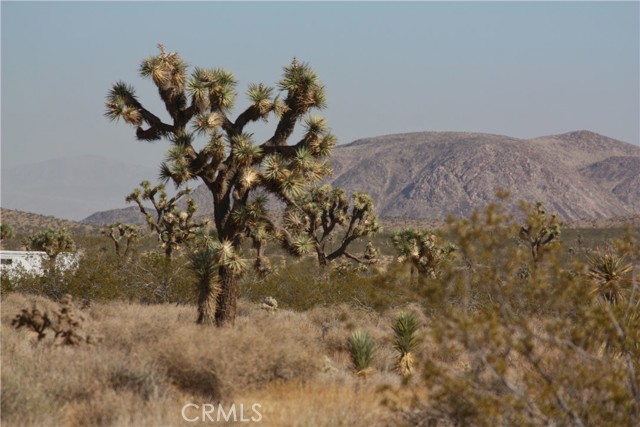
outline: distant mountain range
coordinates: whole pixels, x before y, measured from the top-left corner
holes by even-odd
[[[444,219],[449,214],[465,216],[493,200],[497,188],[508,189],[516,200],[541,201],[551,211],[556,212],[564,220],[617,217],[640,213],[640,147],[586,131],[568,133],[525,140],[497,135],[451,132],[427,132],[384,136],[360,140],[336,149],[333,159],[334,174],[333,185],[348,189],[369,192],[376,201],[379,215],[389,217]]]
[[[640,147],[586,131],[568,133],[529,139],[518,139],[506,136],[461,132],[427,132],[389,135],[363,139],[336,147],[332,156],[334,175],[330,182],[349,191],[366,191],[374,197],[379,216],[433,220],[443,220],[450,214],[463,217],[492,201],[497,189],[508,189],[516,200],[540,201],[566,221],[627,217],[640,214]],[[153,179],[157,172],[152,169],[110,164],[100,167],[87,158],[87,171],[68,172],[74,178],[62,184],[43,176],[37,180],[29,180],[31,174],[24,172],[22,187],[29,189],[28,194],[35,194],[39,188],[38,182],[51,193],[56,188],[74,190],[61,192],[71,199],[63,201],[76,213],[85,212],[91,205],[99,207],[83,221],[96,225],[116,222],[143,223],[145,219],[133,208],[104,210],[124,205],[124,197],[143,179]],[[194,189],[194,196],[200,208],[199,215],[210,214],[212,209],[211,195],[204,186]],[[7,180],[3,170],[2,195],[3,208],[7,199]],[[49,210],[44,213],[70,218],[82,218],[77,214],[71,216]],[[55,202],[50,195],[40,202]],[[51,168],[60,172],[60,165],[52,164]],[[15,206],[20,209],[42,212],[38,210]],[[126,182],[115,188],[120,178]],[[95,204],[96,197],[102,202],[99,206]],[[118,168],[118,174],[113,174],[113,168]],[[103,173],[111,178],[99,177]]]

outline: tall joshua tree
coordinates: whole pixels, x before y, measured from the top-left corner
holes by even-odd
[[[328,130],[324,119],[308,115],[312,110],[324,108],[326,103],[324,86],[310,66],[295,59],[284,70],[282,78],[278,83],[278,91],[262,83],[250,84],[247,91],[249,106],[233,120],[230,115],[235,101],[237,83],[232,74],[222,69],[195,68],[188,77],[187,65],[177,53],[169,53],[159,44],[160,53],[143,60],[139,69],[140,75],[153,81],[170,119],[166,122],[143,106],[137,98],[133,88],[123,82],[116,82],[107,95],[106,116],[112,120],[122,119],[136,128],[137,139],[147,141],[166,140],[171,144],[166,160],[161,166],[161,177],[178,185],[192,179],[200,179],[213,195],[214,223],[221,248],[236,254],[218,259],[235,259],[248,230],[243,220],[255,214],[261,216],[257,220],[294,251],[296,246],[288,232],[282,230],[266,215],[266,211],[255,208],[251,193],[260,188],[276,196],[288,205],[293,205],[308,183],[320,180],[331,172],[323,158],[329,155],[336,139]],[[207,305],[216,309],[215,318],[218,326],[235,323],[239,278],[242,272],[223,262],[218,267],[219,287],[216,304]],[[257,144],[245,129],[250,123],[267,120],[273,114],[278,122],[271,137]],[[299,141],[288,143],[296,125],[302,121],[305,125],[305,132]],[[197,140],[199,136],[206,140],[200,145]]]
[[[298,204],[290,207],[285,214],[285,221],[290,229],[299,234],[306,237],[315,250],[317,255],[319,264],[325,266],[331,261],[340,257],[346,257],[360,263],[364,261],[347,251],[348,246],[355,240],[376,233],[381,229],[374,213],[374,202],[368,194],[357,192],[353,194],[351,206],[344,190],[326,185],[322,185],[314,188],[297,200]],[[339,243],[332,251],[328,249],[327,244],[332,238],[333,233],[337,227],[343,229],[343,233]]]

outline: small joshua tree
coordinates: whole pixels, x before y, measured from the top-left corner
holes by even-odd
[[[416,334],[419,327],[415,313],[411,312],[402,312],[397,315],[393,326],[394,338],[394,348],[399,352],[397,363],[398,372],[402,375],[405,380],[411,377],[414,371],[414,358],[413,353],[419,342]]]
[[[548,218],[545,208],[541,202],[537,202],[534,207],[522,202],[521,209],[526,215],[526,222],[521,228],[519,234],[520,239],[529,244],[534,264],[538,263],[542,258],[544,251],[548,248],[556,241],[560,234],[560,225],[555,214]]]
[[[55,262],[59,254],[63,252],[71,252],[76,250],[76,246],[73,239],[66,229],[55,229],[51,228],[27,237],[23,240],[23,244],[27,250],[36,251],[44,251],[49,257],[53,267],[55,267]]]
[[[419,231],[411,229],[405,229],[393,234],[392,239],[393,244],[398,253],[398,261],[401,263],[409,262],[412,267],[412,275],[415,268],[419,275],[433,277],[437,275],[439,266],[444,262],[451,258],[456,248],[453,244],[444,242],[429,230]]]
[[[375,351],[375,344],[369,333],[362,331],[355,331],[348,340],[348,348],[351,360],[355,370],[359,375],[366,376],[370,368],[371,363],[372,363]]]
[[[140,228],[131,224],[123,224],[118,222],[113,224],[107,225],[103,231],[102,229],[102,234],[108,236],[114,243],[116,253],[118,257],[122,256],[127,257],[131,248],[132,243],[136,241],[140,238]],[[122,245],[124,242],[124,252],[122,252]]]
[[[145,215],[149,228],[157,234],[166,258],[170,260],[174,251],[194,237],[197,231],[206,225],[206,221],[196,223],[192,218],[198,208],[192,198],[187,199],[186,210],[182,211],[178,209],[178,201],[184,196],[190,194],[191,190],[188,188],[180,190],[176,195],[168,199],[163,183],[152,187],[148,181],[143,181],[140,185],[142,189],[136,189],[126,198],[126,202],[135,202],[138,206],[141,213]],[[144,204],[144,200],[151,202],[155,210],[153,215]]]
[[[0,223],[0,240],[2,240],[9,239],[14,237],[14,231],[12,227],[8,224],[4,223]]]
[[[326,266],[329,262],[341,257],[346,257],[360,263],[365,262],[347,251],[348,246],[355,240],[378,232],[381,228],[374,213],[374,202],[368,194],[357,192],[353,194],[351,207],[344,190],[326,185],[322,185],[296,199],[296,204],[290,206],[285,214],[285,222],[288,228],[298,235],[304,236],[316,252],[320,266]],[[341,228],[343,233],[336,248],[329,250],[327,245],[334,237],[337,228]]]

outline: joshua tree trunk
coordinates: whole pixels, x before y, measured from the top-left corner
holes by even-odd
[[[328,261],[322,244],[316,243],[315,246],[316,251],[319,264],[320,267],[324,267],[328,265]]]
[[[237,300],[239,284],[239,277],[230,269],[224,266],[219,266],[219,273],[221,290],[217,294],[217,302],[215,316],[215,322],[218,327],[227,326],[232,326],[235,324]]]

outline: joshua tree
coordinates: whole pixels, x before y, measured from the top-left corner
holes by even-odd
[[[545,249],[549,247],[560,234],[560,225],[555,214],[547,218],[546,210],[541,202],[537,202],[534,208],[522,202],[521,209],[526,215],[526,224],[521,227],[519,235],[520,239],[527,242],[530,247],[534,265],[541,260]]]
[[[27,250],[38,251],[45,251],[51,262],[51,266],[54,267],[59,254],[63,252],[71,252],[76,250],[76,246],[74,241],[66,229],[55,229],[51,228],[27,237],[23,240],[23,244]]]
[[[435,277],[437,273],[439,265],[451,257],[456,248],[453,244],[444,242],[429,230],[419,231],[411,229],[405,229],[393,234],[392,239],[393,244],[399,254],[398,261],[402,263],[409,262],[412,267],[411,269],[412,275],[415,268],[419,275]]]
[[[139,69],[141,76],[152,79],[169,116],[167,123],[144,107],[138,100],[132,87],[118,81],[107,95],[106,116],[112,120],[122,119],[136,128],[136,138],[147,141],[168,140],[171,145],[166,160],[161,166],[161,177],[178,185],[193,179],[201,179],[213,196],[214,222],[220,245],[239,255],[242,239],[248,235],[244,221],[253,202],[252,193],[260,188],[276,196],[287,205],[293,205],[308,183],[320,180],[329,174],[330,170],[323,158],[328,155],[335,144],[335,137],[329,133],[324,119],[307,115],[314,109],[323,109],[326,103],[323,86],[310,66],[295,59],[286,67],[278,85],[279,93],[262,83],[249,85],[247,92],[250,104],[234,121],[229,117],[236,97],[236,81],[231,73],[221,69],[196,68],[187,76],[187,65],[177,53],[169,53],[159,44],[160,53],[143,60]],[[218,268],[220,291],[217,297],[215,318],[218,326],[235,323],[239,278],[242,272],[222,262]],[[260,144],[254,143],[252,135],[246,132],[246,125],[261,120],[266,121],[272,113],[279,120],[272,136]],[[302,248],[286,231],[281,229],[262,211],[256,213],[265,230],[275,235],[291,252]],[[293,144],[287,143],[299,121],[304,121],[306,129],[301,139]],[[204,143],[196,145],[198,136],[205,138]]]
[[[187,188],[180,191],[172,198],[168,200],[163,184],[152,187],[148,181],[144,181],[140,184],[142,190],[136,189],[126,198],[126,202],[135,202],[146,219],[148,225],[151,230],[157,233],[159,241],[167,259],[170,260],[174,250],[194,237],[197,231],[201,229],[207,223],[193,222],[192,218],[197,208],[193,199],[187,199],[187,206],[185,211],[178,210],[177,202],[184,196],[189,194],[191,190]],[[151,214],[144,205],[143,201],[151,201],[155,210],[155,216]]]
[[[14,237],[14,231],[12,227],[8,224],[4,223],[0,223],[0,240],[10,239],[10,238]]]
[[[111,224],[106,226],[102,233],[103,234],[111,238],[114,243],[117,256],[123,255],[126,257],[130,250],[131,244],[139,239],[140,235],[140,228],[131,224],[123,224],[118,222],[118,223]],[[122,245],[123,241],[125,244],[124,249],[124,253],[121,253]]]
[[[323,185],[312,189],[309,193],[298,198],[296,205],[291,205],[285,214],[285,224],[296,233],[305,237],[315,250],[317,255],[319,264],[323,267],[331,261],[340,257],[347,257],[360,263],[365,262],[347,251],[348,246],[355,240],[378,232],[381,228],[374,213],[374,204],[370,196],[364,193],[354,193],[352,197],[353,202],[350,210],[349,203],[344,190],[327,185]],[[338,246],[331,251],[327,251],[327,244],[331,239],[337,226],[342,228],[344,232]]]

